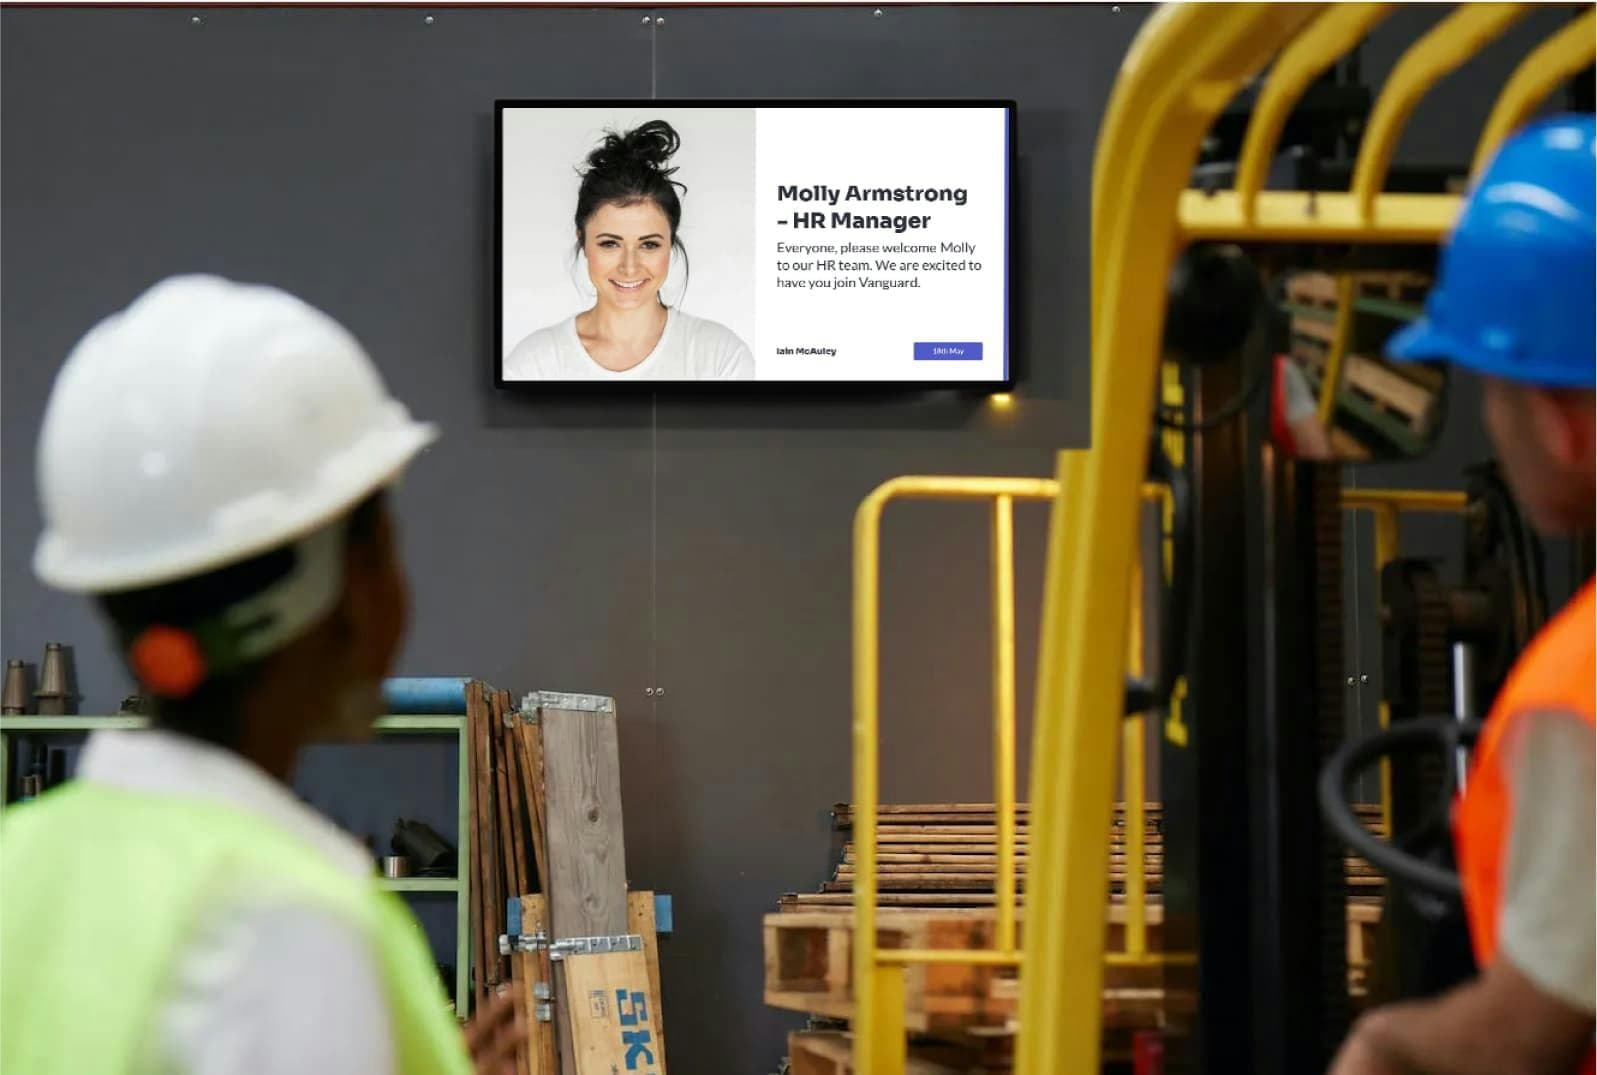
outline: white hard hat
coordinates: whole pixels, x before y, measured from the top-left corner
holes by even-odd
[[[146,587],[202,573],[299,539],[322,527],[392,480],[437,434],[434,426],[413,421],[404,405],[389,396],[370,358],[353,337],[330,317],[283,291],[202,275],[166,279],[90,331],[72,352],[54,383],[40,436],[37,473],[46,528],[34,555],[39,578],[61,590],[107,592]]]

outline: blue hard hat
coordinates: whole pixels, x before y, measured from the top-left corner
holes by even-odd
[[[1487,375],[1546,387],[1587,388],[1597,386],[1597,156],[1597,126],[1590,115],[1555,117],[1529,125],[1507,140],[1474,185],[1441,259],[1439,279],[1428,297],[1424,316],[1393,336],[1387,352],[1397,360],[1445,360]]]

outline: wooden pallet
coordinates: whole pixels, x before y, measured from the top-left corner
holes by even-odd
[[[846,1020],[853,1016],[852,950],[855,926],[851,912],[771,913],[764,921],[765,1003],[773,1007]],[[905,971],[907,1029],[921,1033],[971,1033],[980,1029],[1009,1028],[1019,1006],[1014,967],[935,965],[910,965]],[[877,922],[877,944],[882,949],[909,948],[955,950],[992,949],[996,922],[992,914],[953,914],[882,911]],[[1160,968],[1106,967],[1105,996],[1114,1003],[1106,1011],[1118,1026],[1155,1026],[1163,999]]]
[[[1367,271],[1350,274],[1354,283],[1356,297],[1415,304],[1422,304],[1431,286],[1431,279],[1422,273]],[[1300,305],[1336,310],[1339,304],[1337,277],[1329,273],[1300,272],[1289,275],[1286,284],[1287,301]]]
[[[1361,272],[1354,275],[1358,295],[1364,297],[1381,298],[1396,302],[1423,304],[1432,286],[1432,279],[1426,274],[1403,271],[1384,272]]]
[[[853,1018],[852,950],[855,927],[851,907],[789,912],[767,915],[764,922],[765,1002],[769,1006],[840,1020]],[[1018,1008],[1018,982],[1014,968],[947,965],[913,965],[906,968],[906,1028],[917,1033],[970,1034],[985,1030],[1011,1028]],[[878,911],[877,940],[880,949],[919,948],[976,950],[994,947],[994,912],[989,908],[907,911],[884,908]],[[1104,1027],[1119,1031],[1153,1028],[1172,1013],[1171,998],[1165,994],[1162,968],[1108,965],[1103,971]],[[1379,902],[1362,899],[1348,903],[1346,954],[1351,995],[1362,996],[1373,951],[1373,936],[1381,915]],[[1111,905],[1107,913],[1105,951],[1124,951],[1127,913],[1122,905]],[[1162,949],[1163,906],[1154,902],[1147,907],[1147,942],[1151,951]]]
[[[1012,1037],[993,1038],[989,1042],[966,1045],[914,1040],[908,1044],[905,1075],[995,1075],[1012,1070]],[[810,1030],[789,1033],[788,1052],[791,1075],[853,1075],[852,1040],[847,1032]]]

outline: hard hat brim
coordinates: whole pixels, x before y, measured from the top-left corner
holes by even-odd
[[[1410,323],[1393,335],[1386,344],[1386,355],[1394,361],[1405,363],[1431,361],[1456,361],[1461,349],[1458,342],[1438,331],[1427,317],[1421,317]]]
[[[1597,356],[1585,370],[1573,368],[1567,363],[1526,360],[1509,360],[1502,354],[1438,329],[1428,317],[1420,317],[1392,336],[1385,347],[1387,356],[1395,362],[1405,363],[1435,361],[1444,362],[1483,375],[1540,387],[1580,389],[1593,387],[1597,382]]]
[[[196,534],[188,542],[147,553],[109,558],[103,549],[81,547],[50,530],[41,537],[34,556],[35,574],[48,585],[70,592],[107,593],[149,587],[205,573],[299,539],[327,525],[379,489],[391,484],[419,453],[438,438],[436,425],[406,420],[368,432],[326,470],[309,495],[296,497],[292,509],[277,513],[269,524],[229,530],[222,524]]]

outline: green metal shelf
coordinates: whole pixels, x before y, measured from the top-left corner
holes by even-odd
[[[145,727],[149,720],[145,716],[122,714],[111,716],[63,716],[7,715],[0,716],[0,733],[27,731],[65,732],[139,728]]]
[[[374,726],[378,731],[395,732],[456,732],[462,727],[465,717],[460,715],[410,715],[389,715],[378,718]]]
[[[71,732],[110,729],[136,729],[148,726],[148,717],[135,714],[52,716],[26,715],[0,715],[0,734],[14,732]],[[406,715],[384,715],[374,722],[376,731],[398,733],[457,732],[465,718],[458,715]]]
[[[408,877],[404,878],[380,878],[381,887],[397,892],[429,892],[458,893],[460,889],[460,882],[458,878],[450,877]]]
[[[396,714],[379,717],[373,724],[377,734],[448,734],[457,738],[457,825],[460,862],[468,862],[470,834],[468,786],[468,751],[465,716],[452,714]],[[148,717],[134,714],[60,716],[0,715],[0,808],[4,808],[4,791],[9,785],[10,744],[6,738],[13,734],[81,733],[107,729],[140,729],[148,726]],[[383,887],[396,892],[432,892],[453,894],[456,906],[456,953],[455,1012],[462,1019],[468,1011],[470,991],[471,934],[469,881],[464,878],[414,877],[380,880]]]
[[[1423,315],[1423,306],[1382,298],[1365,296],[1355,300],[1354,308],[1358,312],[1367,313],[1402,321],[1412,321]],[[1282,301],[1279,308],[1293,315],[1326,322],[1335,322],[1336,310],[1328,307],[1314,306]]]

